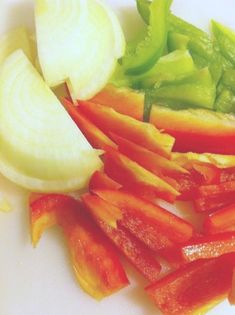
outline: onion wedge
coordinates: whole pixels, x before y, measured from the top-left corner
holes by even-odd
[[[50,87],[54,87],[64,82],[67,82],[71,95],[74,100],[79,99],[89,99],[104,87],[112,74],[116,65],[117,61],[124,53],[125,43],[123,34],[119,23],[115,15],[105,4],[98,0],[58,0],[54,1],[46,0],[36,0],[35,17],[39,60],[44,77],[47,83]]]
[[[94,171],[101,168],[102,164],[98,156],[99,152],[93,149],[57,99],[21,50],[18,50],[7,58],[0,70],[0,171],[6,177],[21,186],[34,191],[47,192],[63,192],[83,188],[87,185],[90,177]]]

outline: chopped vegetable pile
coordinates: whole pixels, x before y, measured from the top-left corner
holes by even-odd
[[[235,105],[235,32],[212,20],[212,36],[172,14],[170,10],[172,0],[137,0],[137,8],[147,26],[137,38],[126,43],[119,21],[113,12],[100,0],[71,0],[61,1],[37,0],[35,8],[36,36],[23,28],[17,28],[0,39],[0,172],[7,178],[31,192],[29,202],[32,245],[36,246],[45,230],[56,225],[61,228],[68,248],[76,278],[82,289],[95,299],[100,300],[128,286],[130,281],[119,256],[124,256],[146,280],[145,292],[164,315],[201,314],[227,298],[232,306],[235,302]],[[180,205],[190,202],[191,208],[186,212],[180,211]],[[4,199],[0,208],[9,211],[10,205]],[[169,273],[163,273],[163,265],[169,266]]]

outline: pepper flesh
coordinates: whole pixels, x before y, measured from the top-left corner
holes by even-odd
[[[150,122],[158,128],[174,136],[176,140],[174,148],[174,151],[179,152],[214,153],[231,155],[235,153],[235,147],[230,144],[235,142],[235,119],[234,115],[224,114],[202,109],[178,110],[174,110],[161,106],[153,105],[150,117]],[[111,85],[109,85],[93,98],[92,101],[110,107],[123,114],[126,114],[139,120],[143,120],[144,98],[143,94],[134,91],[126,88],[119,89]]]
[[[89,142],[94,148],[106,150],[109,147],[117,148],[116,147],[115,143],[89,120],[80,110],[78,106],[76,106],[67,99],[65,99],[67,98],[63,99],[63,103],[66,109],[70,115],[81,131],[82,131],[86,138]]]
[[[83,102],[79,101],[79,108],[83,114],[95,124],[99,128],[108,136],[111,132],[135,142],[137,142],[152,151],[160,154],[164,156],[169,157],[170,152],[174,143],[174,138],[166,134],[161,133],[157,128],[150,124],[146,123],[140,122],[130,117],[121,114],[110,108],[97,104],[90,102]]]
[[[136,46],[134,53],[126,54],[122,59],[122,63],[125,70],[126,74],[139,74],[149,70],[157,61],[163,53],[166,46],[167,41],[168,21],[168,16],[170,7],[172,0],[154,0],[150,5],[150,11],[149,24],[147,33],[147,37]]]
[[[96,171],[92,176],[89,183],[89,190],[91,191],[94,189],[112,189],[117,190],[121,188],[122,186],[111,178],[105,173],[100,171]]]
[[[199,260],[186,265],[147,287],[146,291],[163,313],[169,315],[182,315],[203,314],[215,305],[222,301],[226,297],[227,297],[231,287],[232,274],[235,263],[235,253],[221,256],[217,258],[205,260]]]
[[[204,226],[204,232],[207,234],[213,234],[220,233],[226,231],[235,231],[235,203],[232,204],[221,209],[211,214],[205,219]]]
[[[124,187],[133,191],[137,190],[141,191],[142,189],[142,194],[147,193],[147,195],[150,194],[150,198],[159,197],[169,202],[174,202],[176,198],[179,194],[177,190],[167,182],[152,173],[116,150],[110,150],[104,154],[104,169],[107,174],[113,179],[119,183]]]
[[[163,235],[173,242],[177,243],[181,243],[188,240],[192,237],[193,233],[193,228],[191,224],[177,216],[164,209],[163,208],[127,192],[122,191],[100,190],[96,190],[93,192],[101,198],[114,205],[130,213],[133,219],[143,216],[148,218],[147,223],[149,220],[150,224],[155,222],[158,227],[155,232]],[[139,229],[139,234],[143,234],[143,237],[147,237],[147,233],[144,232],[144,223],[140,230]],[[158,241],[156,237],[156,244]],[[125,223],[125,220],[122,221]],[[137,222],[138,225],[138,219]]]
[[[44,229],[56,224],[62,227],[63,233],[67,243],[70,253],[72,265],[79,283],[84,290],[94,298],[99,300],[119,290],[127,285],[128,281],[124,270],[114,250],[101,233],[82,210],[77,201],[71,197],[63,195],[46,195],[34,201],[31,205],[31,214],[32,240],[35,245]],[[44,222],[45,215],[48,220],[46,226]]]
[[[126,229],[119,224],[115,227],[112,226],[103,220],[103,212],[108,211],[114,207],[97,196],[87,194],[82,196],[82,200],[88,210],[92,215],[98,225],[105,234],[137,269],[145,278],[151,282],[155,281],[158,277],[161,269],[161,266],[153,256],[152,252],[141,242],[136,238]]]

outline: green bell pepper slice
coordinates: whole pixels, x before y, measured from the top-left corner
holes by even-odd
[[[212,21],[212,31],[215,38],[219,47],[221,54],[227,59],[234,65],[235,65],[235,32],[233,32],[230,28],[226,27],[219,23],[214,21]]]
[[[167,43],[168,23],[168,18],[170,7],[172,0],[153,0],[149,7],[150,12],[149,23],[147,30],[147,35],[144,40],[138,43],[134,52],[132,53],[126,53],[122,59],[122,64],[125,70],[125,73],[129,75],[137,75],[147,71],[155,64],[162,55],[165,49]]]
[[[152,88],[155,86],[159,86],[162,82],[178,80],[180,78],[188,76],[193,73],[196,69],[192,58],[190,54],[187,50],[177,50],[160,58],[156,64],[148,71],[138,76],[129,76],[129,80],[132,87],[138,89],[147,89]]]
[[[228,113],[235,113],[235,97],[232,91],[224,87],[221,92],[218,96],[215,103],[215,110],[219,112]]]
[[[178,109],[192,107],[200,107],[209,109],[213,109],[216,93],[216,86],[207,67],[197,71],[189,77],[176,81],[168,83],[168,81],[159,88],[156,88],[154,94],[154,100],[163,104],[163,105],[167,105],[175,109]]]
[[[235,69],[229,69],[225,71],[224,71],[221,81],[223,85],[227,87],[227,88],[231,90],[235,93]]]
[[[187,50],[190,39],[189,37],[180,33],[174,32],[172,31],[168,33],[168,48],[170,52],[174,51],[175,50]]]

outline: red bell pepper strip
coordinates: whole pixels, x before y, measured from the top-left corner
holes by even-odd
[[[171,273],[165,277],[154,283],[149,285],[146,289],[147,294],[152,298],[156,305],[161,310],[163,314],[174,315],[204,314],[204,313],[227,297],[231,287],[232,274],[235,263],[235,253],[221,256],[220,257],[206,260],[199,260],[186,265]]]
[[[171,150],[173,146],[174,142],[174,138],[166,134],[160,132],[156,127],[149,123],[141,122],[130,117],[119,113],[112,109],[102,105],[89,102],[79,101],[79,108],[82,113],[107,135],[111,132],[128,139],[131,141],[136,142],[140,145],[148,149],[161,155],[169,158]]]
[[[115,228],[107,222],[103,221],[104,212],[110,213],[114,206],[108,203],[97,196],[88,194],[82,196],[82,200],[89,211],[92,215],[96,222],[109,239],[110,239],[125,256],[142,275],[148,280],[152,282],[157,280],[161,269],[161,266],[153,256],[152,252],[141,242],[136,238],[127,230],[118,224]]]
[[[232,285],[231,292],[230,290],[229,296],[229,300],[230,304],[235,305],[235,267],[233,271]]]
[[[161,244],[161,236],[165,236],[165,239],[162,244],[161,248],[168,247],[170,246],[170,242],[180,243],[188,241],[193,236],[193,228],[191,224],[173,214],[159,206],[147,201],[127,192],[110,190],[95,190],[94,193],[106,201],[116,206],[124,211],[122,224],[136,235],[136,237],[140,237],[146,243],[150,243],[149,245],[158,247],[160,250],[158,243]],[[149,235],[154,237],[154,242],[149,239]],[[168,240],[168,244],[164,244],[165,240]]]
[[[173,161],[167,159],[158,154],[151,151],[141,146],[122,137],[116,135],[112,133],[111,137],[115,142],[118,146],[119,151],[145,168],[154,174],[161,177],[166,176],[170,176],[174,174],[188,174],[187,170],[177,164]]]
[[[230,205],[234,203],[235,203],[235,196],[234,192],[231,192],[223,194],[213,196],[197,198],[193,200],[194,204],[194,207],[197,212],[213,212],[218,210],[222,208]]]
[[[121,188],[122,186],[111,178],[105,173],[100,171],[96,171],[92,176],[89,183],[89,189],[90,191],[94,189],[112,189],[117,190]]]
[[[205,219],[204,224],[204,230],[205,234],[213,234],[220,233],[226,231],[235,231],[235,203],[231,205],[230,205],[215,212],[211,214]]]
[[[91,145],[95,148],[105,150],[109,147],[111,147],[116,148],[116,147],[115,143],[94,124],[81,112],[79,108],[69,101],[68,99],[64,98],[63,100],[63,104],[66,109],[74,121],[85,136]]]
[[[207,185],[198,187],[197,194],[200,197],[206,197],[219,195],[223,195],[223,194],[232,192],[235,193],[235,181],[230,181],[232,182],[226,182],[216,185]]]
[[[150,117],[150,122],[160,130],[163,130],[173,136],[176,140],[174,148],[174,151],[185,152],[189,152],[189,151],[201,153],[206,152],[224,154],[235,154],[235,146],[231,144],[235,143],[235,119],[233,115],[219,114],[213,111],[197,109],[185,110],[174,110],[163,106],[153,105]],[[99,103],[112,108],[121,113],[135,118],[136,119],[143,120],[144,102],[144,95],[129,89],[120,89],[111,85],[109,85],[91,100],[92,102]]]
[[[235,232],[225,232],[227,233],[222,233],[198,238],[194,240],[190,241],[185,244],[181,246],[181,252],[183,257],[186,262],[191,262],[195,260],[201,259],[205,259],[214,258],[228,253],[235,252]]]
[[[61,195],[46,195],[31,204],[31,215],[32,237],[34,245],[46,227],[56,224],[62,227],[70,253],[72,265],[79,283],[84,290],[93,297],[99,300],[119,290],[129,283],[124,270],[114,250],[104,237],[97,227],[93,223],[84,211],[82,211],[77,201],[69,196]]]
[[[174,202],[176,198],[179,194],[175,188],[159,177],[153,174],[141,166],[124,155],[115,150],[109,150],[109,151],[105,153],[104,158],[104,169],[107,174],[113,179],[119,183],[125,188],[129,189],[132,191],[139,190],[139,191],[143,190],[143,194],[149,191],[150,195],[161,198],[169,202]]]

